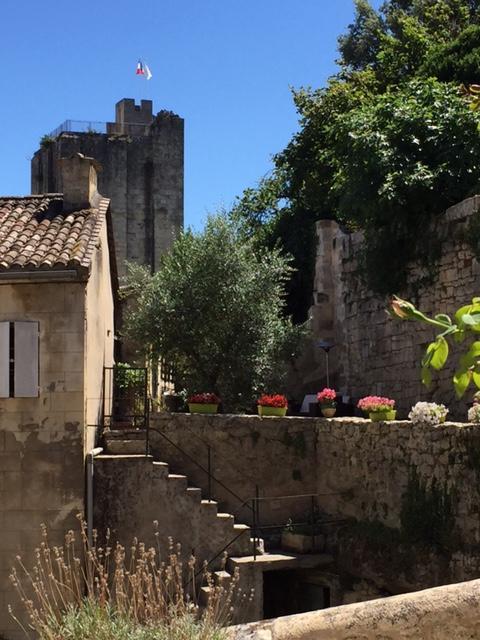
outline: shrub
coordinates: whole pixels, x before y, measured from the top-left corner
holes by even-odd
[[[234,575],[228,589],[214,585],[211,574],[205,570],[196,571],[194,557],[184,565],[180,558],[180,548],[174,546],[171,540],[168,561],[161,562],[159,549],[147,548],[135,539],[129,554],[120,543],[110,546],[108,533],[104,547],[99,546],[95,533],[93,546],[88,543],[85,521],[78,515],[80,526],[80,554],[77,545],[77,537],[73,531],[66,533],[64,547],[50,547],[46,527],[42,524],[42,541],[35,554],[35,565],[29,570],[17,556],[20,571],[14,568],[10,577],[28,614],[30,626],[42,640],[168,640],[220,640],[223,636],[222,626],[229,623],[233,609],[232,604],[237,590],[238,574]],[[197,603],[197,577],[199,573],[210,588],[208,604],[202,612]],[[13,617],[20,623],[18,618],[10,608]],[[158,541],[158,530],[155,534]]]

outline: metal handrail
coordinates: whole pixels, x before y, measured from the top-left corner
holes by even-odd
[[[237,500],[240,502],[241,507],[248,506],[248,500],[245,500],[212,474],[211,469],[211,446],[207,444],[207,468],[206,468],[159,429],[150,425],[149,430],[154,431],[164,438],[168,443],[174,447],[201,470],[207,474],[208,482],[208,489],[207,496],[210,501],[213,497],[212,486],[212,480],[220,486]]]

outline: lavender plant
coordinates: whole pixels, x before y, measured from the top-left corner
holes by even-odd
[[[85,522],[79,515],[79,535],[72,531],[67,532],[63,547],[50,546],[46,527],[42,524],[42,540],[36,552],[33,567],[28,568],[19,556],[10,577],[28,617],[29,629],[20,622],[18,614],[10,607],[11,614],[22,627],[27,637],[32,630],[40,640],[166,640],[223,640],[225,633],[223,629],[231,620],[236,599],[241,597],[238,591],[238,573],[234,574],[229,586],[215,585],[211,574],[204,568],[202,580],[209,588],[208,604],[202,609],[197,602],[197,586],[195,560],[192,556],[185,565],[181,562],[180,549],[171,540],[167,559],[162,560],[159,548],[149,548],[135,539],[128,552],[119,542],[111,546],[108,533],[104,546],[100,546],[95,532],[92,546],[88,541]],[[158,542],[158,529],[155,534]]]

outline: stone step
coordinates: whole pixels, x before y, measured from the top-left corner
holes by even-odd
[[[121,454],[125,455],[132,454],[146,454],[146,436],[145,431],[121,431],[123,430],[110,431],[106,430],[103,436],[105,453],[115,455]]]
[[[202,492],[200,488],[194,487],[187,487],[186,491],[188,495],[192,498],[197,502],[200,503],[202,499]]]
[[[173,486],[176,492],[186,491],[188,487],[188,481],[187,476],[180,474],[175,474],[169,473],[167,478],[169,485]]]
[[[212,588],[208,586],[204,586],[200,588],[199,593],[199,605],[202,607],[207,607],[208,605],[208,601]]]
[[[228,572],[224,570],[214,571],[213,576],[215,585],[223,587],[228,590],[229,583],[230,585],[233,576]]]
[[[231,520],[233,525],[234,516],[232,514],[226,513],[217,513],[217,518],[227,521]]]
[[[167,463],[154,461],[153,464],[153,474],[156,479],[165,479],[168,477],[169,473],[169,466]]]
[[[218,507],[218,502],[212,500],[202,499],[201,502],[202,507],[206,510],[210,510],[211,514],[217,515]]]

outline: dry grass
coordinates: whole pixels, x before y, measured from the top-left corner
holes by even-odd
[[[84,519],[79,515],[79,532],[68,531],[63,547],[50,546],[46,528],[43,524],[41,545],[36,549],[34,565],[30,570],[17,556],[18,568],[12,570],[11,579],[27,612],[31,630],[36,631],[41,640],[194,640],[220,639],[224,634],[222,628],[231,621],[235,601],[246,599],[238,595],[238,574],[234,575],[228,589],[214,584],[211,574],[204,568],[201,582],[210,587],[208,605],[203,608],[198,605],[195,560],[192,556],[186,564],[181,562],[180,549],[170,541],[168,557],[162,561],[158,539],[158,523],[154,523],[156,527],[157,548],[149,548],[135,539],[128,553],[119,543],[110,546],[109,533],[104,545],[100,546],[95,532],[93,544],[89,546]],[[10,611],[20,625],[16,612]],[[21,625],[27,635],[29,631]]]

